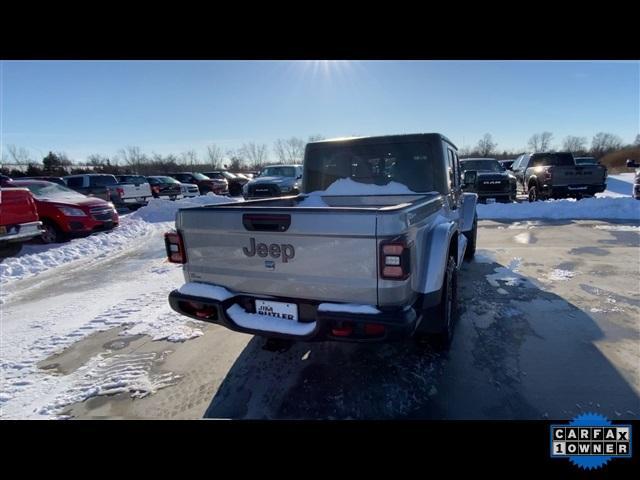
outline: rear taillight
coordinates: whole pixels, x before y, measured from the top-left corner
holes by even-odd
[[[346,322],[341,325],[336,325],[331,329],[331,333],[333,336],[340,337],[346,337],[350,336],[353,332],[353,325],[349,323]]]
[[[124,193],[124,189],[120,187],[116,188],[117,193],[121,198],[125,195]]]
[[[168,261],[174,263],[178,263],[182,264],[186,263],[186,253],[184,249],[183,241],[180,232],[169,232],[165,234],[165,244]]]
[[[160,187],[158,186],[153,186],[152,188],[153,192],[157,194],[158,193],[160,192]]]
[[[384,242],[380,244],[380,275],[382,279],[403,280],[409,277],[410,273],[410,248],[404,240]]]
[[[368,323],[364,325],[364,327],[365,335],[370,336],[380,336],[384,334],[386,330],[385,326],[380,324],[374,324]]]

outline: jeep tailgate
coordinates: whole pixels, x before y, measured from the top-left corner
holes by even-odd
[[[226,209],[201,207],[181,210],[177,215],[176,226],[183,236],[187,259],[184,271],[187,281],[213,283],[237,292],[326,301],[377,304],[377,274],[376,212],[359,209],[341,209],[269,208],[268,212],[258,209],[244,208]],[[273,225],[261,226],[261,216],[266,219],[275,218]]]

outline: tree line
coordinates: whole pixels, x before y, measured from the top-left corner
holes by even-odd
[[[240,172],[257,171],[268,165],[281,163],[292,164],[302,164],[306,143],[325,139],[320,135],[311,135],[307,141],[298,137],[282,138],[275,140],[270,150],[268,144],[253,142],[246,142],[236,149],[224,149],[216,144],[207,145],[205,155],[201,158],[194,149],[177,154],[144,153],[139,146],[127,146],[113,156],[94,154],[89,155],[83,164],[71,161],[65,152],[50,152],[40,161],[35,161],[27,149],[9,145],[3,154],[2,163],[21,167],[10,169],[4,166],[0,169],[2,173],[13,177],[28,176],[61,176],[87,172],[117,174],[126,174],[133,173],[143,175],[162,174],[186,171],[210,171],[224,169]]]
[[[581,156],[591,156],[599,159],[612,152],[627,148],[640,147],[640,134],[638,134],[632,144],[625,144],[621,137],[612,133],[600,132],[594,135],[589,145],[587,137],[570,135],[563,138],[559,145],[554,143],[554,137],[552,132],[545,131],[531,135],[527,143],[527,153],[531,152],[536,153],[542,152],[565,151]],[[499,152],[497,144],[490,133],[486,133],[473,148],[463,147],[459,152],[461,157],[488,157],[500,159],[514,158],[525,152],[505,151]]]
[[[96,173],[149,175],[185,171],[209,171],[223,169],[240,172],[257,171],[267,165],[276,163],[297,164],[302,162],[306,143],[324,139],[321,135],[312,135],[306,141],[298,137],[291,137],[287,139],[277,139],[270,148],[266,143],[246,142],[240,148],[224,150],[220,145],[209,144],[203,157],[199,157],[195,150],[190,150],[177,154],[146,154],[138,146],[129,146],[122,149],[113,157],[99,154],[89,155],[83,165],[76,164],[63,152],[50,152],[40,161],[33,160],[28,150],[10,144],[3,154],[2,163],[16,165],[20,167],[11,169],[4,166],[0,169],[2,173],[13,177],[46,175],[61,176],[91,171]],[[570,151],[577,155],[589,155],[599,159],[612,152],[627,148],[640,146],[640,134],[636,136],[634,143],[626,146],[622,139],[615,134],[600,132],[593,136],[589,145],[587,137],[569,135],[561,140],[559,145],[554,144],[554,138],[551,132],[545,131],[531,135],[527,143],[528,152],[559,151]],[[507,151],[499,151],[498,144],[490,133],[486,133],[473,148],[463,147],[460,151],[460,157],[491,157],[499,159],[514,158],[523,152]]]

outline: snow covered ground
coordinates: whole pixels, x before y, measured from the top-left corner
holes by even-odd
[[[631,195],[634,178],[634,173],[624,173],[617,175],[610,175],[607,180],[607,190],[591,198],[578,201],[574,199],[550,200],[531,203],[526,202],[507,204],[479,204],[477,210],[479,219],[510,220],[544,219],[555,220],[576,220],[580,219],[593,220],[625,220],[640,221],[640,201],[633,199]]]
[[[635,173],[631,172],[629,173],[625,173],[613,175],[609,175],[607,179],[607,189],[606,191],[595,195],[598,197],[627,197],[631,196],[633,183],[634,183]]]
[[[120,226],[112,232],[102,233],[56,245],[28,245],[20,256],[5,260],[0,266],[1,283],[0,329],[0,418],[57,418],[66,405],[96,396],[124,392],[140,397],[171,384],[175,379],[153,373],[150,368],[153,359],[148,354],[124,363],[117,358],[98,355],[71,375],[60,375],[38,368],[38,363],[92,334],[121,326],[121,336],[149,335],[152,340],[183,342],[202,335],[200,329],[188,325],[185,319],[171,310],[166,300],[167,293],[183,283],[181,267],[166,262],[162,234],[173,227],[173,219],[178,208],[230,201],[227,197],[204,196],[196,199],[176,201],[154,200],[147,206],[123,218]],[[64,288],[72,280],[83,288]]]

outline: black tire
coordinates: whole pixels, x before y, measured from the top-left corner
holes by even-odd
[[[0,259],[2,259],[16,255],[21,251],[22,247],[22,242],[8,242],[6,243],[0,244]]]
[[[531,202],[535,202],[539,200],[540,199],[537,185],[534,183],[530,185],[527,194],[528,192],[528,201]]]
[[[467,239],[467,246],[465,252],[464,258],[469,261],[474,257],[476,249],[477,231],[477,212],[474,216],[473,225],[472,229],[468,232],[463,233]]]
[[[67,235],[62,231],[52,222],[48,220],[43,220],[43,232],[40,238],[41,243],[47,244],[58,243],[62,243],[68,240]]]
[[[440,302],[435,306],[424,310],[423,314],[426,319],[438,325],[438,329],[437,333],[432,333],[430,329],[419,329],[414,336],[420,342],[427,341],[438,349],[447,350],[451,343],[458,314],[458,308],[457,303],[458,299],[457,288],[457,272],[455,260],[453,256],[449,256],[443,281]]]

